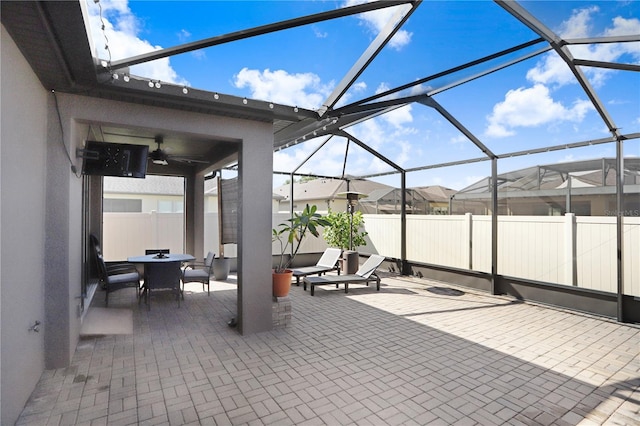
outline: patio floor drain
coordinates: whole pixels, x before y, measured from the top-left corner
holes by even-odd
[[[465,294],[464,292],[459,290],[450,288],[442,287],[431,287],[426,290],[432,293],[440,295],[453,296],[461,296]]]
[[[85,382],[93,377],[91,376],[86,376],[82,374],[78,374],[80,375],[75,376],[73,382],[76,383],[80,383]]]

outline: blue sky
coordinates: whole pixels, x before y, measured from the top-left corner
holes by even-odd
[[[319,107],[389,19],[393,8],[307,26],[201,50],[133,67],[132,74],[201,89],[315,109]],[[553,53],[547,53],[440,93],[432,97],[496,154],[604,138],[610,134],[566,65]],[[393,88],[536,38],[535,34],[492,1],[424,1],[387,46],[353,85],[339,105]],[[96,55],[114,60],[274,22],[343,7],[356,1],[126,1],[88,0],[87,4]],[[409,168],[482,157],[481,151],[433,109],[414,103],[346,130],[403,168]],[[521,4],[550,29],[566,38],[640,34],[640,1],[530,1]],[[623,134],[640,132],[640,76],[636,72],[583,68],[587,77]],[[408,173],[407,186],[442,185],[458,190],[490,174],[489,161],[467,165]],[[614,143],[503,160],[499,161],[499,173],[539,164],[615,156]],[[640,65],[640,42],[570,47],[575,58]],[[334,137],[301,171],[326,175],[341,175],[347,141]],[[389,167],[351,144],[346,173],[356,175],[390,171]],[[274,154],[275,169],[283,171],[295,169],[321,142],[313,140]],[[636,140],[625,142],[625,156],[640,156],[640,144]],[[400,186],[398,175],[375,179],[394,186]],[[450,81],[434,81],[432,88],[444,86]],[[280,184],[286,177],[275,177],[274,185]]]

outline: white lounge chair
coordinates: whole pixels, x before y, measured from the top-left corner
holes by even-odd
[[[349,283],[364,283],[368,285],[369,282],[376,282],[376,290],[380,291],[380,278],[375,272],[385,259],[384,256],[374,254],[370,256],[366,262],[353,274],[337,276],[330,275],[332,276],[304,277],[304,289],[306,290],[307,283],[310,287],[310,291],[312,296],[314,295],[314,287],[317,285],[335,284],[337,287],[340,283],[345,285],[345,293],[348,293],[348,287]]]
[[[296,278],[296,285],[300,285],[300,278],[315,274],[321,275],[332,270],[337,270],[339,276],[340,274],[340,268],[338,262],[342,251],[338,248],[327,248],[316,264],[317,265],[298,268],[293,268],[293,274]]]

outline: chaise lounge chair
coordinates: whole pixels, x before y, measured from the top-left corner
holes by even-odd
[[[338,261],[341,254],[341,249],[337,248],[327,248],[315,266],[296,268],[293,269],[293,274],[296,278],[296,285],[300,285],[300,278],[315,274],[321,275],[332,270],[337,270],[339,276],[340,274],[340,268],[338,264]]]
[[[332,276],[305,277],[303,282],[305,291],[307,284],[310,285],[310,290],[312,297],[314,294],[314,287],[318,285],[336,284],[336,288],[340,284],[345,284],[345,293],[348,293],[348,287],[349,283],[368,284],[370,282],[376,282],[376,290],[380,291],[380,278],[375,272],[385,259],[384,256],[374,254],[370,256],[368,260],[361,266],[355,274],[344,275],[340,276]]]

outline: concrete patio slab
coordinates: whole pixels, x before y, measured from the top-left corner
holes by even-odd
[[[640,424],[640,327],[597,317],[527,303],[416,278],[383,274],[382,288],[352,285],[349,293],[327,286],[318,289],[314,297],[294,285],[291,292],[292,320],[289,326],[243,337],[226,323],[235,316],[236,286],[233,282],[212,282],[210,297],[197,284],[187,285],[184,302],[178,307],[171,295],[156,294],[150,311],[136,303],[135,291],[127,289],[112,294],[109,309],[132,309],[134,328],[132,335],[109,335],[81,339],[70,368],[45,371],[17,423],[23,425],[100,424],[139,424],[414,425],[501,425],[635,425]]]

